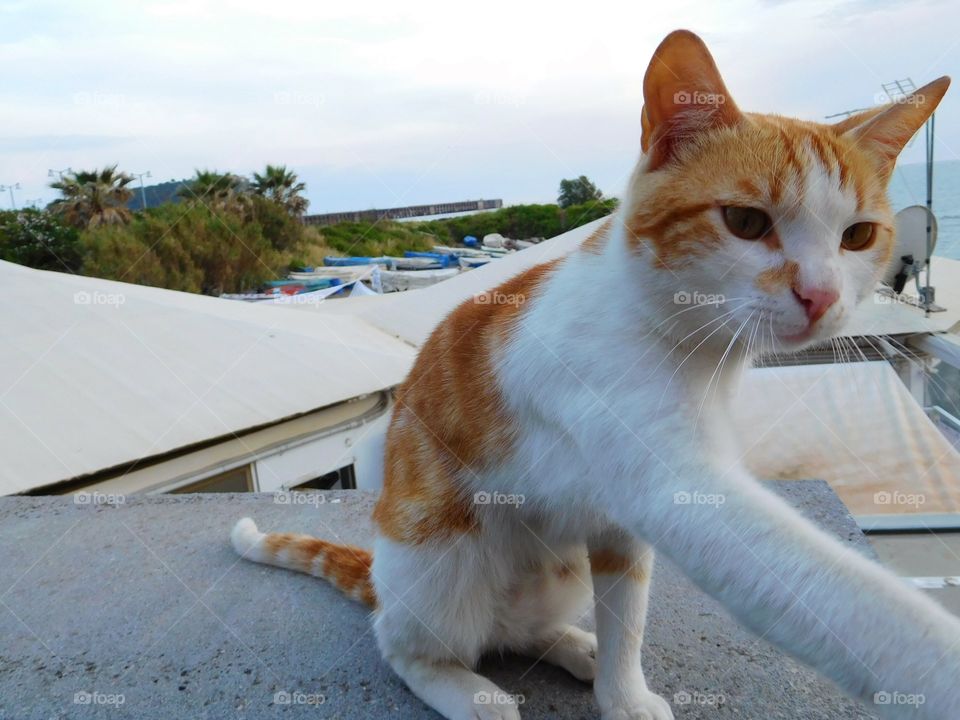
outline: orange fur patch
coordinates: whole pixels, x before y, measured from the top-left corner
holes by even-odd
[[[384,488],[372,515],[381,533],[398,542],[421,543],[471,532],[479,520],[464,479],[489,464],[497,463],[511,451],[515,429],[496,384],[494,353],[503,348],[528,301],[532,299],[560,261],[556,260],[530,268],[500,285],[496,289],[460,304],[434,331],[424,345],[411,372],[396,394],[396,407],[387,435]]]
[[[319,576],[327,580],[338,589],[372,607],[376,606],[375,592],[370,581],[370,570],[372,562],[372,555],[368,550],[348,545],[339,545],[308,536],[290,533],[273,533],[267,535],[264,542],[266,552],[276,558],[285,551],[290,565],[303,572]]]
[[[580,247],[586,252],[593,254],[601,254],[609,238],[612,226],[613,218],[608,218],[603,221],[599,227],[584,240]]]
[[[642,581],[646,579],[641,562],[637,563],[626,556],[612,549],[602,549],[592,550],[589,554],[591,573],[599,575],[605,574],[620,575],[626,575],[637,581]]]
[[[762,271],[756,278],[756,286],[767,293],[773,294],[783,290],[795,287],[799,279],[800,269],[798,264],[792,261],[787,261],[779,266]]]
[[[804,208],[805,178],[820,165],[831,182],[855,195],[858,211],[889,212],[885,177],[875,157],[863,149],[855,139],[838,132],[834,126],[776,116],[749,113],[736,125],[705,130],[695,142],[685,143],[675,150],[676,160],[651,173],[637,173],[625,203],[628,238],[636,243],[648,242],[655,251],[655,266],[668,269],[707,256],[727,234],[719,214],[711,214],[724,204],[755,207],[769,211],[775,217],[788,217]],[[773,251],[781,247],[775,224],[774,231],[762,240]]]

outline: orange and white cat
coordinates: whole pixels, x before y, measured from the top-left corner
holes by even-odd
[[[739,447],[756,439],[733,436],[725,409],[729,389],[757,352],[796,350],[838,334],[858,303],[870,295],[893,249],[893,220],[885,189],[898,154],[939,103],[950,81],[942,77],[900,102],[831,125],[742,112],[730,96],[704,43],[690,32],[676,31],[658,47],[644,78],[643,152],[618,211],[573,254],[525,271],[498,288],[490,298],[525,297],[524,304],[463,303],[436,328],[399,391],[387,441],[384,487],[374,513],[376,536],[373,553],[302,536],[260,533],[251,519],[240,520],[231,537],[246,558],[314,573],[374,607],[375,632],[382,655],[416,695],[450,720],[520,718],[514,698],[472,670],[483,652],[509,649],[554,663],[593,685],[603,720],[665,720],[673,717],[669,703],[648,688],[640,662],[654,546],[747,626],[813,667],[884,717],[960,719],[960,621],[888,572],[829,537],[749,476],[739,462]],[[923,694],[922,705],[874,704],[875,692]],[[596,637],[570,624],[595,600]],[[677,305],[677,294],[712,296],[717,302]]]

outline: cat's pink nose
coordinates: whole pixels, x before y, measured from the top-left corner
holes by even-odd
[[[794,288],[793,293],[804,309],[811,326],[818,321],[840,297],[838,291],[832,288],[805,287]]]

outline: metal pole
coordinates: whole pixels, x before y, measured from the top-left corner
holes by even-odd
[[[16,209],[14,193],[14,189],[20,189],[20,183],[14,183],[9,185],[0,185],[0,192],[5,190],[9,191],[11,202],[11,208],[15,210]]]
[[[152,177],[151,173],[149,170],[143,173],[133,173],[133,175],[139,179],[141,192],[141,210],[145,211],[147,206],[146,199],[144,181],[144,177]]]

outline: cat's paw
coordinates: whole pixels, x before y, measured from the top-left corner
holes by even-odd
[[[598,647],[595,634],[583,631],[575,627],[571,627],[565,636],[550,654],[549,660],[565,669],[576,678],[584,682],[592,682],[596,675],[597,651]]]
[[[615,707],[602,713],[602,720],[674,720],[674,716],[668,702],[661,697],[649,691],[642,691],[633,698],[628,707]]]

